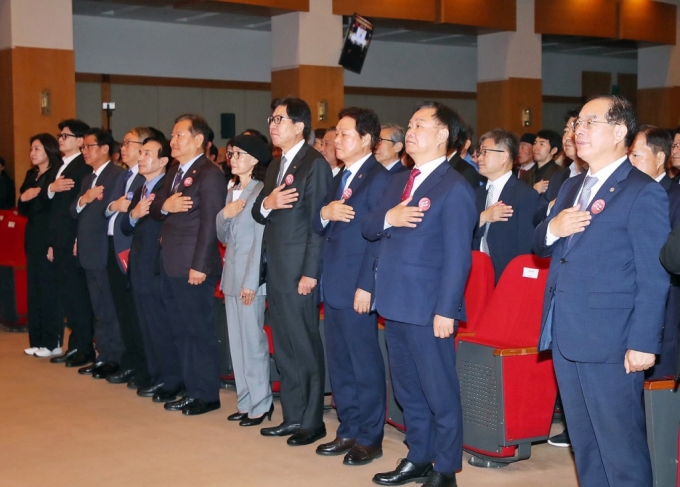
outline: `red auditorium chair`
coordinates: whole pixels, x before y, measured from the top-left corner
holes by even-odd
[[[10,329],[23,329],[27,324],[27,288],[26,259],[24,245],[25,228],[27,223],[27,219],[14,210],[0,210],[0,324]]]
[[[462,337],[458,344],[457,365],[460,381],[463,413],[464,449],[473,455],[469,462],[473,466],[488,467],[501,467],[530,456],[532,442],[544,440],[549,436],[557,390],[557,386],[550,354],[538,354],[537,347],[540,330],[544,291],[550,261],[533,255],[521,255],[511,261],[503,273],[478,324],[475,337]]]

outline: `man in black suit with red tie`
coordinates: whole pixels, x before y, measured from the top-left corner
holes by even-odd
[[[287,98],[273,102],[273,113],[269,120],[272,143],[283,150],[282,157],[273,161],[268,168],[263,188],[253,207],[252,214],[257,222],[264,225],[263,257],[266,261],[267,294],[273,334],[276,364],[281,376],[281,400],[284,422],[277,427],[261,429],[263,436],[290,436],[286,442],[292,446],[311,444],[327,435],[323,419],[323,401],[325,372],[323,347],[319,333],[318,286],[323,238],[312,229],[312,220],[321,206],[332,181],[331,169],[321,154],[305,143],[311,129],[311,112],[306,102],[298,98]]]
[[[204,154],[210,128],[205,120],[197,115],[187,114],[177,118],[171,137],[172,157],[179,162],[168,170],[164,186],[151,204],[150,213],[153,218],[163,223],[160,236],[161,253],[160,266],[163,301],[168,313],[169,325],[181,354],[183,379],[186,395],[179,400],[166,402],[165,409],[171,411],[181,411],[186,415],[195,415],[209,412],[220,408],[219,347],[213,323],[213,307],[214,291],[222,266],[215,229],[215,217],[224,205],[227,193],[226,182],[222,173]],[[180,393],[181,384],[171,385],[159,399],[170,400]]]

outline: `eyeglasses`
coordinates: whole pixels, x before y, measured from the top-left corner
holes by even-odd
[[[572,123],[572,129],[575,130],[582,126],[585,130],[589,130],[593,123],[606,124],[610,124],[613,122],[605,121],[601,121],[595,120],[591,118],[581,119],[583,118],[576,118]]]
[[[672,145],[672,149],[676,150],[680,149],[680,143],[673,143]]]
[[[382,141],[389,142],[393,144],[397,143],[396,142],[390,139],[385,138],[381,138],[378,140]]]
[[[479,152],[480,155],[486,156],[487,152],[497,152],[501,153],[505,152],[504,150],[496,149],[484,148],[480,148],[478,152]]]
[[[268,125],[272,125],[272,121],[275,125],[279,125],[282,121],[284,119],[293,120],[289,117],[288,117],[280,115],[275,115],[277,116],[271,116],[267,118],[267,121]]]
[[[80,152],[85,152],[86,150],[88,151],[94,147],[100,147],[100,144],[85,144],[87,145],[83,145],[80,149]]]
[[[72,134],[64,133],[60,133],[56,135],[56,138],[62,140],[66,140],[67,137],[70,137],[77,138],[77,136]]]
[[[143,142],[142,142],[131,140],[124,139],[121,145],[125,147],[129,147],[129,145],[133,143],[141,145],[143,145]]]
[[[226,154],[227,159],[231,159],[238,160],[242,154],[248,154],[247,152],[237,151],[227,151]]]

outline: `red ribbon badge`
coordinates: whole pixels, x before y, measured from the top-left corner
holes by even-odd
[[[294,182],[294,178],[292,174],[288,174],[285,179],[285,183],[286,185],[290,185]]]
[[[348,188],[346,188],[343,192],[342,197],[344,200],[348,200],[352,195],[353,194],[352,189]]]
[[[418,204],[419,209],[422,211],[426,211],[430,209],[431,205],[429,198],[423,197],[425,198],[421,198]]]
[[[189,177],[185,179],[183,184],[184,184],[185,187],[188,187],[192,185],[193,183],[193,179],[190,177]]]
[[[592,203],[591,209],[591,213],[596,214],[600,214],[598,213],[602,212],[606,205],[604,199],[600,199]]]

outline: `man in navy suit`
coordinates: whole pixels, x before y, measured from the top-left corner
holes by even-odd
[[[344,170],[335,177],[331,188],[313,222],[314,230],[326,240],[322,253],[321,293],[324,300],[326,351],[330,378],[340,425],[334,441],[317,446],[316,454],[332,456],[346,453],[343,463],[347,465],[364,465],[381,456],[384,426],[386,393],[385,372],[378,339],[377,315],[370,310],[374,284],[373,267],[377,251],[377,242],[369,242],[361,236],[362,225],[368,213],[377,206],[391,174],[371,155],[380,137],[380,124],[374,110],[352,107],[341,110],[336,130],[336,154],[344,163]]]
[[[385,334],[388,346],[390,370],[396,397],[404,410],[408,454],[393,471],[376,474],[372,479],[377,484],[391,486],[413,481],[426,481],[425,487],[456,486],[455,471],[462,469],[462,414],[460,390],[455,364],[454,332],[456,320],[465,320],[464,291],[470,268],[472,232],[478,220],[473,191],[468,182],[446,162],[446,154],[458,136],[461,120],[453,110],[436,102],[424,102],[418,106],[409,123],[406,135],[406,150],[416,163],[413,170],[393,175],[377,208],[370,213],[363,226],[363,235],[370,240],[380,240],[379,256],[375,263],[375,307],[386,320]]]
[[[534,235],[534,248],[539,257],[553,256],[547,283],[539,348],[545,350],[552,348],[554,365],[573,448],[581,487],[652,487],[652,476],[642,397],[645,370],[653,366],[659,350],[669,278],[657,258],[669,232],[668,199],[662,187],[632,165],[626,155],[637,130],[637,121],[631,104],[620,96],[604,95],[593,99],[584,105],[575,124],[577,153],[589,166],[588,172],[569,179],[563,184],[550,217],[538,226]]]
[[[381,128],[379,140],[373,151],[376,160],[392,174],[407,170],[407,168],[402,164],[401,159],[404,152],[404,140],[405,132],[403,128],[394,124],[383,124]]]
[[[491,257],[495,272],[496,282],[500,279],[501,274],[510,261],[519,255],[531,253],[534,227],[533,217],[539,197],[538,193],[518,179],[512,176],[512,165],[517,156],[519,143],[516,135],[502,129],[495,129],[481,136],[479,163],[480,173],[488,179],[487,184],[476,189],[476,206],[480,215],[479,224],[476,228],[472,248],[487,253]]]

